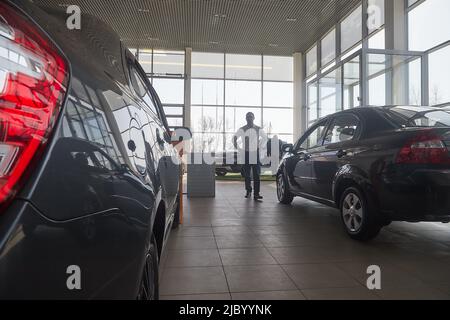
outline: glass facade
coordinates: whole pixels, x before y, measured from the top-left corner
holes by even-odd
[[[360,65],[361,61],[358,55],[350,61],[346,60],[362,49],[363,31],[366,27],[368,31],[368,47],[376,49],[384,49],[385,45],[384,28],[384,0],[367,0],[367,15],[363,15],[363,8],[362,4],[358,6],[339,22],[339,28],[334,28],[320,39],[320,62],[317,53],[318,44],[314,44],[312,48],[306,53],[306,86],[308,123],[310,124],[320,118],[344,109],[356,107],[361,105]],[[367,16],[367,23],[363,23],[363,16]],[[342,66],[338,65],[341,61],[346,61]],[[340,47],[340,53],[335,49]]]
[[[446,41],[450,41],[450,21],[449,17],[450,9],[450,1],[446,0],[425,0],[409,10],[408,15],[408,36],[409,50],[420,51],[426,51]]]
[[[185,55],[184,51],[173,51],[145,49],[132,49],[131,51],[135,54],[153,86],[157,92],[163,106],[168,121],[169,127],[174,128],[184,126],[184,108],[185,104],[184,100],[185,80]]]
[[[256,118],[255,123],[264,128],[270,137],[276,135],[281,139],[292,142],[293,126],[293,57],[251,55],[192,52],[191,124],[193,135],[193,146],[195,151],[204,152],[232,150],[232,137],[241,126],[245,125],[245,117],[248,112],[253,112]]]
[[[334,60],[336,56],[336,31],[337,30],[333,29],[321,40],[321,64],[322,66],[326,66],[326,65]]]
[[[392,66],[385,63],[386,57],[373,57],[373,59],[380,59],[384,61],[365,61],[367,70],[364,89],[361,83],[361,77],[362,63],[361,50],[364,44],[367,49],[385,49],[385,0],[364,0],[344,18],[338,24],[339,28],[333,28],[306,52],[306,85],[308,124],[312,123],[318,119],[341,110],[354,108],[362,105],[364,90],[367,90],[368,105],[385,105],[388,100],[387,94],[392,96],[392,92],[387,92],[386,74]],[[317,48],[320,41],[320,61],[318,61]],[[363,12],[363,8],[367,8],[367,12]],[[419,60],[419,74],[421,65]],[[406,69],[410,66],[405,64]]]
[[[421,55],[410,55],[382,54],[376,50],[386,50],[385,0],[362,0],[360,4],[313,44],[305,53],[306,101],[309,123],[336,111],[357,107],[363,105],[376,106],[390,104],[407,104],[418,105],[428,101],[430,105],[450,104],[450,42],[450,21],[447,17],[450,10],[450,0],[407,0],[408,50],[425,53]],[[191,59],[191,127],[198,150],[218,151],[231,149],[231,137],[239,127],[245,124],[245,114],[251,110],[256,116],[256,122],[272,136],[277,135],[288,141],[292,141],[293,127],[293,58],[289,57],[222,53],[193,52]],[[160,97],[171,127],[184,126],[185,54],[180,51],[148,50],[134,50]]]
[[[409,0],[408,19],[408,41],[410,50],[425,51],[430,50],[428,55],[429,65],[428,63],[429,93],[429,104],[434,105],[446,104],[450,103],[450,42],[450,20],[448,16],[450,12],[450,1],[446,0],[427,0],[423,1]]]
[[[352,12],[341,22],[341,51],[345,52],[350,49],[362,40],[362,22],[363,18],[362,9],[361,5]]]

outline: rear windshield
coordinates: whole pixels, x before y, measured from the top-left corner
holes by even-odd
[[[450,127],[450,111],[416,107],[412,108],[400,107],[394,107],[396,108],[385,109],[383,112],[386,117],[397,125],[403,127]]]

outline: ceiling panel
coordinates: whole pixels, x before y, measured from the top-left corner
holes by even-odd
[[[71,0],[69,4],[78,4],[83,12],[95,15],[113,27],[129,47],[150,48],[179,49],[190,47],[197,51],[211,51],[284,55],[305,51],[316,39],[322,35],[353,8],[360,3],[360,0],[125,0]],[[34,0],[38,5],[64,8],[65,4],[63,0]]]

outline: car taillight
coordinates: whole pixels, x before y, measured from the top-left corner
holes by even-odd
[[[449,150],[447,148],[441,137],[432,134],[428,132],[426,132],[410,140],[400,151],[397,157],[397,163],[402,164],[450,164]]]
[[[68,65],[53,44],[39,29],[35,24],[12,7],[4,3],[0,3],[0,205],[2,205],[16,193],[29,166],[45,145],[58,117],[65,94],[68,76]]]

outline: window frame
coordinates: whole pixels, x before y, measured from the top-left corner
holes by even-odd
[[[305,151],[310,150],[319,147],[323,146],[323,142],[325,134],[327,131],[329,127],[330,121],[330,117],[328,117],[318,121],[312,126],[308,130],[297,142],[294,146],[293,151],[307,150]],[[323,141],[322,142],[321,144],[310,147],[308,149],[304,149],[300,148],[303,143],[307,140],[314,131],[320,127],[320,126],[324,126],[326,128],[325,129],[322,133],[319,140]]]
[[[361,119],[358,115],[353,112],[344,112],[330,117],[328,127],[323,136],[322,146],[331,146],[348,142],[353,141],[358,141],[360,138],[362,130],[363,124],[362,120]],[[357,128],[354,135],[353,135],[352,139],[347,140],[343,141],[328,143],[330,144],[325,144],[325,139],[328,134],[333,127],[338,118],[347,116],[350,116],[356,119],[358,122]]]
[[[163,109],[162,104],[157,94],[149,80],[145,72],[137,59],[130,51],[126,49],[125,52],[125,60],[129,86],[133,93],[135,95],[139,96],[139,100],[144,104],[146,108],[157,122],[168,132],[170,131],[165,114]],[[140,96],[136,90],[132,82],[132,68],[134,68],[138,75],[146,86],[146,88],[148,91],[150,98],[154,104],[156,110],[156,114],[147,104]]]

